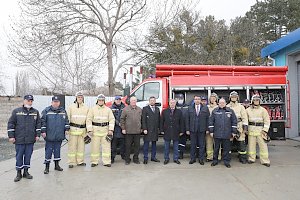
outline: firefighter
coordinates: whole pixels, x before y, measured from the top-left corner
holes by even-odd
[[[183,121],[185,122],[185,119],[188,108],[188,106],[189,105],[185,104],[184,95],[181,93],[177,94],[175,94],[175,99],[177,103],[176,104],[176,108],[181,110],[182,112],[183,117]],[[186,148],[186,144],[188,137],[186,134],[185,123],[184,123],[183,124],[183,129],[182,133],[179,137],[179,145],[178,143],[179,149],[178,148],[179,154],[179,159],[183,159],[183,156]]]
[[[266,109],[259,105],[262,103],[259,95],[253,95],[251,101],[251,106],[248,108],[246,110],[248,117],[249,122],[248,123],[248,156],[249,154],[248,163],[250,164],[254,163],[256,158],[256,144],[257,142],[260,150],[260,160],[261,164],[267,167],[270,167],[270,161],[268,157],[268,147],[266,143],[270,140],[268,133],[267,135],[270,125],[270,118]]]
[[[89,110],[87,119],[86,123],[87,127],[88,134],[92,136],[91,141],[91,167],[97,166],[100,158],[100,144],[102,149],[102,159],[103,165],[107,167],[111,167],[111,140],[112,140],[115,123],[115,119],[112,110],[105,105],[105,95],[101,94],[97,96],[97,100],[96,105]]]
[[[51,160],[52,154],[54,155],[55,170],[59,171],[63,171],[58,162],[61,160],[60,154],[62,141],[65,139],[65,135],[70,129],[68,117],[66,112],[64,108],[60,106],[60,101],[58,96],[53,96],[52,99],[51,106],[45,108],[42,113],[41,124],[42,125],[41,129],[41,133],[43,137],[46,142],[45,147],[45,162],[44,160],[45,167],[44,174],[49,174],[49,168]]]
[[[17,182],[21,180],[22,176],[21,170],[24,169],[23,178],[30,179],[34,177],[29,174],[28,170],[30,167],[30,163],[31,157],[33,150],[34,143],[39,140],[41,129],[41,122],[38,110],[37,110],[32,107],[33,100],[34,100],[32,95],[24,95],[24,101],[23,106],[18,108],[14,109],[10,118],[9,118],[7,131],[8,131],[9,142],[15,144],[16,156],[16,164],[17,176],[15,177],[14,182]]]
[[[248,120],[247,114],[244,106],[242,105],[238,102],[239,98],[239,96],[237,92],[236,91],[232,91],[229,96],[230,103],[226,106],[232,109],[234,111],[237,118],[237,135],[238,136],[234,137],[233,142],[237,142],[237,148],[239,156],[239,160],[242,164],[246,164],[247,162],[247,153],[245,139],[246,133],[248,128],[247,124]]]
[[[206,161],[209,162],[213,160],[213,143],[214,145],[213,138],[210,134],[206,134]],[[216,93],[212,93],[209,98],[209,102],[208,106],[210,114],[211,116],[212,111],[216,108],[218,107],[217,100],[218,102],[218,97]]]
[[[85,166],[84,159],[84,155],[85,147],[84,138],[86,135],[86,120],[89,108],[85,105],[84,104],[84,96],[82,92],[77,92],[75,95],[76,98],[73,104],[69,107],[67,111],[70,122],[69,140],[68,143],[68,160],[69,168],[73,168],[75,166],[73,165],[81,166]]]
[[[120,119],[122,112],[125,107],[125,105],[121,100],[121,96],[116,96],[113,104],[111,107],[112,110],[115,118],[115,124],[112,142],[111,145],[112,145],[111,154],[111,162],[114,163],[115,157],[117,153],[117,149],[119,146],[120,150],[120,154],[122,159],[125,159],[125,141],[123,133],[122,135],[122,130],[120,126]]]

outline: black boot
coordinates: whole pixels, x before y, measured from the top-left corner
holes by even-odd
[[[45,166],[44,174],[49,174],[49,169],[50,163],[46,163]]]
[[[27,167],[26,169],[24,169],[23,177],[27,179],[33,179],[33,176],[29,174],[28,169]]]
[[[17,182],[21,180],[22,176],[21,170],[17,170],[17,175],[14,180],[14,182]]]
[[[55,162],[55,168],[54,169],[58,171],[63,171],[63,167],[62,169],[59,165],[59,161],[55,160],[57,161],[53,161]]]

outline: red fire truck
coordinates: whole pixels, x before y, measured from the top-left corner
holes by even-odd
[[[175,94],[180,93],[184,94],[185,98],[185,102],[191,102],[195,94],[208,97],[213,92],[217,93],[219,97],[227,99],[231,91],[238,91],[240,98],[240,102],[243,102],[246,98],[250,100],[253,94],[260,94],[263,106],[268,110],[272,124],[271,123],[270,134],[271,138],[282,139],[285,135],[285,127],[289,125],[289,100],[287,76],[288,67],[248,66],[234,66],[212,65],[156,65],[156,78],[145,79],[142,83],[132,90],[129,96],[124,97],[124,100],[128,105],[130,96],[136,96],[138,102],[138,106],[143,107],[147,105],[149,97],[154,96],[157,98],[157,105],[160,106],[161,110],[167,108],[169,99],[173,98]]]

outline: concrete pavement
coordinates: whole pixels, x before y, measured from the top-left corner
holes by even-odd
[[[89,145],[87,146],[86,157],[87,166],[68,169],[66,161],[67,145],[63,147],[61,164],[64,169],[63,172],[54,171],[52,163],[49,175],[43,175],[43,169],[44,149],[40,149],[34,152],[30,172],[34,177],[33,181],[24,179],[16,183],[13,180],[16,174],[14,166],[16,159],[12,159],[0,162],[0,200],[37,199],[67,199],[71,200],[84,199],[108,199],[110,200],[129,199],[133,200],[138,199],[148,200],[149,199],[184,199],[188,200],[195,199],[209,199],[213,200],[217,199],[240,200],[265,200],[300,199],[300,142],[288,140],[284,141],[272,141],[269,147],[271,164],[270,168],[260,165],[258,160],[252,165],[247,164],[243,165],[238,162],[235,154],[233,154],[232,164],[232,168],[228,169],[222,163],[215,167],[211,167],[209,162],[202,166],[197,163],[189,165],[189,156],[186,154],[180,166],[172,162],[167,165],[163,165],[163,161],[162,140],[159,140],[159,147],[158,158],[162,161],[158,163],[151,162],[147,165],[142,164],[138,165],[131,163],[127,167],[118,155],[116,162],[111,168],[107,168],[100,165],[91,169],[89,162]],[[140,161],[142,161],[142,156],[140,153]]]

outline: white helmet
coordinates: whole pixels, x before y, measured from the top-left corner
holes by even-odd
[[[261,105],[262,101],[260,95],[256,94],[252,96],[251,100],[251,104],[253,104],[253,100],[255,99],[259,99]]]
[[[80,96],[84,96],[82,92],[80,91],[78,93],[77,91],[75,95],[76,97]]]
[[[104,100],[105,102],[105,97],[106,99],[105,95],[101,94],[100,93],[97,97],[97,100]]]

